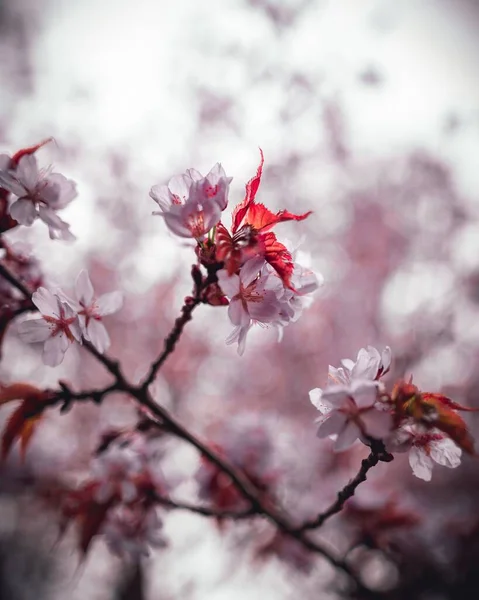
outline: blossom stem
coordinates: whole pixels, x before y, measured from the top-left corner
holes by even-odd
[[[27,299],[31,300],[31,294],[27,287],[10,272],[4,265],[0,264],[0,276],[7,280],[10,284],[21,292]]]
[[[193,312],[197,306],[203,302],[202,293],[210,284],[217,281],[216,269],[210,270],[207,277],[203,279],[199,270],[195,264],[192,268],[192,276],[194,283],[194,296],[187,298],[181,310],[181,315],[175,320],[174,327],[164,341],[163,351],[152,364],[147,375],[141,384],[141,389],[146,390],[154,380],[158,372],[170,354],[173,352],[186,324],[191,320]]]

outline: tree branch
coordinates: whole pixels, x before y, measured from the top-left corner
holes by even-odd
[[[159,421],[155,424],[195,447],[200,453],[229,477],[240,492],[250,503],[250,513],[264,516],[285,534],[295,539],[308,549],[324,557],[331,565],[345,573],[358,590],[368,593],[371,591],[363,585],[358,575],[345,561],[335,556],[333,550],[323,542],[319,543],[307,537],[303,528],[294,527],[280,509],[251,483],[245,475],[228,461],[211,449],[171,415],[167,410],[155,402],[148,389],[150,384],[167,358],[173,351],[187,322],[191,319],[191,315],[195,307],[203,301],[202,294],[207,286],[216,280],[216,270],[212,269],[204,280],[200,279],[194,266],[192,274],[195,284],[194,297],[184,304],[181,315],[176,321],[172,331],[165,341],[163,352],[152,365],[146,378],[139,386],[135,386],[126,379],[121,369],[119,362],[98,352],[91,343],[86,342],[82,345],[91,354],[114,376],[115,382],[102,390],[93,390],[77,393],[72,392],[65,384],[61,384],[62,390],[52,398],[52,405],[63,400],[67,408],[72,401],[92,399],[99,401],[107,394],[116,391],[123,391],[134,397],[140,405],[149,410]],[[23,293],[25,297],[31,299],[31,292],[9,272],[4,266],[0,264],[0,274],[15,287]],[[369,460],[376,465],[380,458],[374,453],[374,458],[365,459],[366,465],[349,485],[352,490],[351,495],[373,465],[369,466]],[[182,508],[208,516],[217,516],[217,512],[187,504],[174,503],[177,508]],[[342,496],[327,512],[333,514],[341,509],[348,496],[346,491],[346,497]]]
[[[374,440],[371,445],[371,451],[368,457],[362,460],[359,472],[342,490],[338,492],[336,501],[326,510],[310,521],[305,522],[296,530],[302,532],[321,527],[325,521],[342,510],[347,500],[354,496],[356,489],[362,482],[366,481],[368,472],[381,461],[390,462],[393,457],[386,452],[382,443]]]

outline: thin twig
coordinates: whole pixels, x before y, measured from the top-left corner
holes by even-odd
[[[167,508],[184,510],[208,517],[213,517],[219,519],[226,519],[239,520],[252,517],[257,513],[251,508],[241,511],[223,510],[196,505],[186,502],[182,502],[161,496],[156,495],[155,500],[160,504]]]
[[[333,502],[329,508],[310,521],[304,523],[296,530],[304,531],[318,528],[322,526],[325,521],[342,510],[347,500],[354,496],[356,489],[362,482],[366,481],[368,472],[381,461],[388,462],[392,460],[392,456],[386,453],[382,444],[377,442],[372,444],[370,453],[368,457],[362,460],[360,469],[356,476],[337,494],[337,499]]]

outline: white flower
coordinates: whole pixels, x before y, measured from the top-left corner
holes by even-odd
[[[43,356],[44,364],[54,367],[62,362],[65,352],[74,340],[81,341],[81,330],[77,315],[70,305],[57,294],[53,294],[45,288],[41,287],[32,295],[32,300],[39,310],[42,316],[41,318],[25,321],[18,326],[21,339],[28,343],[44,343]]]
[[[4,165],[0,170],[0,186],[18,198],[9,206],[9,214],[22,225],[30,226],[38,217],[47,224],[51,239],[57,239],[70,240],[74,238],[69,229],[69,225],[59,218],[55,211],[65,207],[77,196],[76,184],[59,173],[52,173],[48,170],[39,170],[36,158],[33,154],[28,154],[19,159],[17,167],[13,169],[7,167],[0,160],[0,166]]]
[[[232,179],[227,177],[219,162],[211,170],[205,178],[196,170],[190,169],[184,174],[172,178],[167,186],[163,185],[158,185],[151,188],[150,196],[159,206],[162,211],[154,211],[154,215],[162,216],[170,230],[180,237],[201,239],[220,221],[221,211],[227,207],[229,185]]]
[[[438,430],[432,430],[424,431],[410,426],[406,426],[393,433],[386,445],[388,451],[395,452],[402,452],[409,451],[409,462],[414,475],[419,478],[427,481],[431,480],[434,463],[450,468],[454,468],[458,467],[461,461],[462,450],[449,438],[444,434]]]
[[[141,448],[136,448],[132,446],[120,446],[116,444],[112,444],[108,449],[97,456],[92,464],[92,473],[95,479],[99,481],[99,486],[95,494],[95,498],[98,502],[103,503],[109,500],[114,494],[118,494],[123,501],[127,503],[134,501],[137,495],[137,490],[134,479],[147,468],[147,459],[146,455]]]
[[[115,313],[121,308],[123,301],[123,294],[118,291],[105,294],[97,298],[94,295],[94,290],[87,272],[83,269],[77,277],[75,288],[77,302],[79,303],[78,312],[79,316],[84,338],[92,343],[98,351],[102,353],[106,351],[110,345],[110,339],[107,331],[102,322],[102,317]]]
[[[378,402],[378,386],[376,382],[364,380],[354,380],[349,387],[344,385],[331,386],[325,390],[315,389],[310,391],[310,399],[313,404],[323,415],[317,420],[320,424],[317,434],[320,438],[337,435],[334,450],[339,451],[347,450],[358,438],[362,439],[369,437],[376,439],[382,439],[390,433],[393,423],[392,416],[387,410],[381,410],[381,406]]]
[[[380,353],[375,347],[369,346],[366,348],[361,348],[358,353],[356,362],[350,359],[343,359],[341,362],[343,366],[339,368],[329,367],[329,378],[335,383],[339,383],[346,384],[355,380],[377,380],[389,370],[391,362],[391,350],[388,346]]]
[[[228,315],[231,322],[235,327],[232,333],[227,339],[227,344],[238,341],[238,352],[241,356],[245,350],[246,336],[253,323],[274,323],[279,321],[280,315],[280,306],[274,291],[268,288],[268,278],[273,275],[261,273],[264,263],[264,259],[256,257],[245,262],[240,271],[239,275],[234,274],[229,276],[225,268],[218,272],[218,282],[224,294],[231,300],[228,309]]]
[[[311,270],[295,262],[293,268],[293,273],[291,277],[291,283],[294,290],[285,287],[281,279],[274,270],[268,265],[265,267],[271,275],[268,279],[268,288],[274,291],[280,305],[280,320],[278,324],[280,335],[281,336],[283,328],[292,322],[296,322],[300,317],[304,309],[308,307],[313,301],[312,295],[323,283],[323,279],[321,275],[315,273]]]
[[[330,389],[346,389],[356,382],[377,382],[382,375],[386,373],[389,369],[391,361],[391,350],[388,346],[380,353],[375,347],[369,346],[366,348],[361,348],[358,353],[356,362],[350,359],[342,359],[342,367],[336,368],[330,365],[328,373],[328,382],[331,387],[325,389],[317,388],[310,391],[310,399],[313,405],[323,413],[328,411],[328,405],[322,401],[322,396]]]
[[[103,531],[108,546],[113,553],[120,557],[130,556],[135,559],[149,555],[149,547],[165,547],[166,543],[161,534],[162,522],[153,507],[145,509],[142,505],[124,506],[109,511],[107,520],[103,527]]]

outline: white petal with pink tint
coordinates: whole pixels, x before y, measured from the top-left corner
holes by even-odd
[[[89,304],[93,301],[94,292],[92,284],[87,271],[83,269],[79,274],[76,280],[75,285],[75,290],[76,296],[79,302],[83,304]]]
[[[217,274],[219,284],[221,289],[224,294],[230,298],[234,298],[238,294],[240,290],[240,279],[238,275],[234,274],[229,276],[226,269],[221,269]]]
[[[63,175],[59,173],[52,173],[47,177],[46,182],[47,185],[42,189],[42,197],[51,209],[57,210],[66,207],[78,195],[75,182],[67,178]]]
[[[351,447],[361,434],[360,430],[358,426],[352,421],[348,421],[346,425],[342,431],[338,435],[334,448],[335,452],[340,452],[346,450]]]
[[[32,154],[25,154],[19,161],[15,171],[15,174],[19,181],[21,181],[25,188],[30,191],[35,188],[40,178],[36,157]]]
[[[376,383],[372,381],[354,381],[351,385],[351,393],[357,406],[360,408],[365,408],[374,404],[377,399],[378,395],[378,388]]]
[[[375,439],[382,439],[387,437],[391,433],[393,426],[393,416],[388,412],[374,408],[371,409],[361,414],[361,423],[363,424],[366,434]]]
[[[122,306],[124,297],[122,292],[118,291],[114,291],[101,296],[97,299],[96,303],[98,307],[98,311],[101,316],[106,316],[114,313],[118,311]]]
[[[70,343],[66,335],[62,331],[56,335],[47,339],[44,344],[43,357],[43,361],[45,365],[53,367],[58,366],[62,361]]]
[[[52,316],[59,317],[59,301],[57,296],[52,294],[49,290],[43,287],[39,287],[36,292],[32,293],[32,301],[43,315],[48,316]]]
[[[51,329],[49,324],[42,318],[40,319],[33,319],[20,323],[18,328],[20,337],[25,343],[36,343],[45,342],[50,337]]]
[[[432,458],[430,458],[423,449],[413,446],[409,453],[409,462],[413,472],[415,476],[426,481],[430,481],[432,476],[433,462]]]
[[[340,434],[346,426],[347,420],[347,416],[337,411],[331,411],[327,419],[324,420],[320,425],[317,432],[317,437],[322,438],[327,437],[331,435]]]
[[[460,465],[462,452],[460,448],[450,439],[445,437],[444,439],[430,442],[429,447],[430,456],[437,464],[450,468],[455,468]]]
[[[241,277],[241,282],[244,287],[249,286],[259,274],[261,270],[265,263],[264,258],[260,257],[255,257],[250,259],[243,264],[240,271]]]
[[[21,198],[16,201],[10,206],[9,211],[11,217],[16,220],[22,225],[31,226],[35,220],[37,216],[37,214],[35,206],[31,200]]]
[[[105,327],[102,322],[95,319],[91,319],[86,329],[85,336],[95,347],[100,353],[104,353],[108,349],[110,345],[110,339],[107,331]]]

